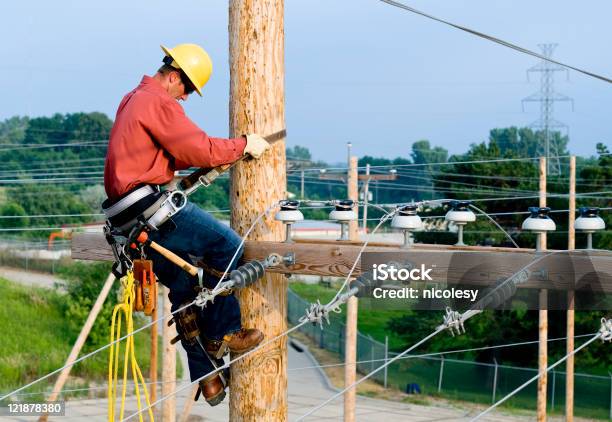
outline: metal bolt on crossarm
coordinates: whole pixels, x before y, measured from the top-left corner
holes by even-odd
[[[329,215],[329,219],[339,222],[341,225],[341,237],[337,240],[344,241],[349,241],[349,222],[357,220],[357,215],[354,209],[355,202],[352,200],[339,200],[335,205],[335,209],[331,211]]]
[[[594,232],[605,229],[605,221],[598,215],[599,211],[599,208],[593,207],[581,207],[579,210],[579,216],[575,222],[575,229],[583,232],[587,234],[587,249],[592,249],[592,236]]]
[[[536,244],[536,251],[541,251],[541,246],[540,237],[547,232],[556,230],[556,226],[553,220],[548,215],[551,209],[548,207],[529,207],[530,216],[522,222],[522,229],[536,233],[538,237]]]
[[[458,228],[458,240],[455,246],[464,246],[463,237],[463,229],[466,224],[470,222],[474,222],[476,219],[475,215],[469,208],[471,201],[463,201],[453,200],[448,203],[451,208],[445,216],[445,220],[455,224]]]
[[[275,214],[275,220],[280,221],[286,226],[286,234],[285,243],[293,243],[291,232],[291,228],[292,224],[298,221],[302,221],[304,218],[302,212],[298,209],[301,202],[293,200],[287,200],[281,202],[280,206],[280,210]]]
[[[408,204],[400,207],[397,213],[393,218],[391,222],[391,227],[393,228],[402,230],[404,234],[404,241],[403,248],[411,248],[413,241],[411,232],[422,229],[423,226],[421,218],[417,214],[418,205],[414,204]]]

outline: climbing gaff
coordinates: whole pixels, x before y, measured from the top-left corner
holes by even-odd
[[[207,351],[200,338],[200,330],[197,321],[197,315],[192,305],[185,303],[181,306],[181,311],[177,312],[169,322],[168,320],[168,327],[175,323],[178,335],[169,341],[172,345],[182,340],[191,345],[198,344],[206,358],[208,359],[214,369],[217,370],[223,366],[223,362],[216,359],[213,359]],[[220,371],[219,375],[225,388],[228,385],[229,371]],[[195,399],[196,400],[200,393],[199,389]]]

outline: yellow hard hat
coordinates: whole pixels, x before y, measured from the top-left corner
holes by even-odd
[[[173,60],[171,65],[176,68],[181,69],[186,75],[192,83],[199,95],[202,96],[201,88],[208,82],[212,72],[212,62],[209,56],[203,48],[195,44],[180,44],[171,49],[167,48],[162,45],[161,48],[165,54]]]

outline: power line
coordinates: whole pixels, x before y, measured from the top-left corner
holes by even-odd
[[[495,189],[495,191],[505,191],[511,193],[534,193],[537,191],[531,190],[525,190],[510,188],[502,188],[494,186],[478,185],[479,184],[457,182],[456,184],[469,186],[471,187],[488,188]],[[376,183],[380,186],[390,186],[413,187],[422,187],[422,185],[406,184],[395,182],[381,182],[377,181]],[[412,178],[424,180],[440,180],[438,179],[432,179],[427,177],[417,176],[409,176]],[[322,180],[314,177],[306,176],[303,178],[306,180]],[[292,175],[288,177],[295,178],[299,176]],[[346,186],[345,184],[337,181],[335,182],[340,183],[344,186]],[[440,188],[443,189],[451,189],[450,187],[448,188]],[[473,191],[473,188],[468,191]],[[451,190],[457,190],[456,188]],[[329,180],[334,180],[332,179],[326,179]]]
[[[4,148],[2,144],[0,144],[0,153],[2,152],[14,150],[36,149],[68,147],[83,147],[85,146],[90,147],[107,146],[109,141],[81,141],[83,142],[78,142],[58,144],[35,144],[16,147],[12,147]]]
[[[525,215],[531,213],[528,211],[516,211],[514,212],[488,212],[487,214],[491,216],[497,216],[518,215]],[[444,215],[438,215],[434,216],[422,216],[421,219],[429,219],[444,218]],[[551,210],[550,213],[562,213],[569,212],[568,208],[561,210]],[[604,207],[598,209],[601,211],[612,210],[612,207]],[[477,214],[476,217],[482,217],[482,214]]]
[[[55,172],[70,170],[82,170],[87,169],[98,168],[103,169],[105,164],[92,164],[94,165],[72,166],[61,166],[61,168],[54,168],[34,169],[24,168],[20,169],[8,170],[0,170],[0,175],[6,176],[15,175],[38,175],[42,172],[57,171]]]
[[[602,337],[602,333],[596,333],[593,337],[571,352],[567,354],[562,358],[557,361],[553,364],[547,367],[545,371],[540,372],[531,378],[501,399],[499,400],[472,419],[471,418],[470,422],[475,421],[479,419],[486,414],[507,400],[527,386],[534,381],[541,377],[545,373],[546,373],[557,366],[562,363],[570,357],[589,345],[596,340]]]
[[[424,176],[410,175],[411,178],[429,181],[436,182],[434,181],[458,185],[475,187],[484,188],[493,188],[497,191],[503,191],[521,193],[531,193],[536,191],[511,188],[507,188],[489,185],[478,184],[466,182],[462,182],[442,179],[431,176],[430,177]],[[491,176],[490,180],[495,180],[495,177]],[[376,182],[379,183],[385,183],[383,182]],[[386,184],[391,184],[390,182]]]
[[[9,184],[23,184],[46,183],[73,183],[77,182],[82,183],[99,182],[103,182],[103,177],[92,177],[82,178],[71,177],[67,178],[52,178],[30,179],[0,179],[0,183]]]
[[[17,177],[20,175],[16,175],[11,178],[4,179],[0,179],[0,183],[28,183],[29,181],[34,182],[43,182],[48,180],[55,181],[60,180],[60,179],[45,177],[48,176],[70,176],[74,177],[81,176],[92,176],[103,177],[103,171],[99,170],[95,171],[81,171],[63,172],[49,173],[27,174],[23,174],[22,177]],[[6,177],[11,177],[9,176],[3,176]]]
[[[486,163],[507,162],[530,161],[538,161],[541,157],[524,157],[522,158],[510,158],[488,159],[478,159],[463,161],[448,161],[432,163],[420,163],[402,164],[370,165],[370,169],[379,168],[391,168],[414,167],[441,166],[446,165],[469,164],[481,164]],[[324,170],[328,171],[331,170],[346,171],[346,167],[322,167],[320,168],[309,168],[289,170],[286,173],[294,173],[302,171],[302,170],[306,172]],[[560,155],[553,158],[569,158],[573,155]],[[598,156],[605,156],[612,155],[612,153],[603,153]],[[357,169],[365,169],[365,166],[361,166]]]
[[[405,191],[417,193],[421,192],[440,193],[468,193],[472,195],[494,195],[496,190],[457,189],[450,189],[442,188],[438,189],[423,187],[420,185],[407,185],[403,184],[397,185],[389,184],[397,187],[380,187],[379,190],[394,191]],[[539,195],[523,196],[503,196],[504,192],[500,192],[501,197],[496,197],[472,199],[474,201],[494,201],[539,198]],[[597,199],[600,200],[606,200],[611,198],[603,197],[604,198],[593,196],[600,194],[607,194],[612,193],[611,190],[606,192],[588,192],[576,194],[577,197]],[[335,182],[331,180],[324,182],[306,180],[304,184],[329,185],[336,187],[341,187],[346,188],[346,185],[339,182]],[[552,194],[547,194],[548,198],[559,197],[568,197],[568,194]],[[288,176],[288,182],[297,183],[299,179],[290,180],[289,178],[294,178],[298,176]],[[410,188],[406,186],[415,186]]]
[[[454,354],[488,350],[511,347],[516,347],[520,346],[538,344],[540,340],[536,340],[532,341],[529,341],[510,343],[500,345],[486,346],[473,348],[459,349],[415,355],[406,355],[400,359],[428,358],[438,356],[444,356],[450,354]],[[344,366],[348,364],[345,361],[337,364],[315,365],[306,367],[290,368],[286,369],[289,371],[295,371],[300,370],[333,367]],[[380,362],[387,362],[391,358],[383,358],[379,359],[374,359],[351,362],[349,364],[360,364]],[[575,335],[573,339],[592,336],[597,333],[591,333],[589,334]],[[567,340],[567,337],[555,338],[547,339],[548,342]],[[479,364],[487,365],[487,364],[479,362],[473,362]],[[601,377],[606,379],[609,377]]]
[[[421,175],[426,174],[437,175],[447,177],[476,178],[475,179],[517,181],[532,182],[536,183],[540,179],[536,174],[532,177],[516,176],[490,176],[474,174],[465,174],[434,170],[427,170],[425,174],[422,170],[402,169],[397,171],[397,174],[407,177],[413,177],[412,174]],[[556,184],[569,183],[569,178],[565,177],[554,177],[556,178],[551,178],[546,182],[549,184]],[[576,185],[581,186],[602,186],[599,184],[581,183],[577,182]],[[588,179],[578,178],[578,181],[592,181],[596,179]],[[608,179],[600,181],[603,183],[612,183],[612,180],[606,180]],[[457,183],[454,181],[449,179],[448,183]]]
[[[493,195],[498,192],[500,195],[512,193],[513,192],[500,192],[492,187],[490,190],[482,189],[478,190],[472,189],[464,189],[442,188],[435,189],[432,187],[428,187],[420,185],[404,184],[400,184],[379,182],[380,190],[406,191],[413,192],[451,193],[468,193],[476,195]],[[346,185],[340,182],[336,182],[332,180],[325,182],[321,181],[305,180],[305,184],[330,185],[336,187],[342,187],[346,188]],[[288,176],[289,182],[298,183],[299,179],[289,179],[290,177],[294,178],[297,176]],[[522,192],[515,192],[518,194]]]
[[[68,160],[63,160],[65,159],[55,161],[51,160],[46,160],[42,158],[38,158],[25,160],[20,162],[21,165],[26,164],[30,169],[32,166],[39,167],[44,167],[56,165],[62,165],[67,164],[97,161],[105,161],[105,157],[99,157],[95,158],[87,158]]]
[[[90,214],[52,214],[30,215],[14,215],[16,216],[8,215],[0,215],[0,219],[9,219],[30,218],[46,218],[69,217],[78,217],[101,216],[106,215],[102,213],[92,213]]]
[[[551,58],[503,40],[495,37],[466,27],[428,14],[399,2],[391,0],[378,0],[392,6],[411,12],[471,34],[490,41],[515,50],[522,53],[538,58],[550,63],[556,64],[603,81],[608,83],[612,83],[612,79],[597,74],[580,68],[557,61]]]
[[[389,359],[385,364],[374,370],[345,388],[338,392],[297,419],[296,422],[300,421],[311,415],[350,389],[354,388],[369,378],[395,361],[403,357],[416,348],[446,329],[443,325],[425,337],[393,358]]]

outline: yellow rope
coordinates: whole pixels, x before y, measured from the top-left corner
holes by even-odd
[[[154,421],[153,413],[150,404],[150,400],[147,388],[136,358],[134,343],[134,335],[127,337],[124,353],[123,374],[120,412],[119,417],[121,421],[124,417],[125,403],[127,388],[128,365],[131,366],[132,377],[134,381],[135,394],[137,399],[138,410],[142,409],[139,385],[142,385],[146,402],[149,407],[148,411],[149,415],[150,421]],[[123,294],[122,303],[117,304],[113,311],[111,325],[111,343],[121,338],[122,314],[126,322],[126,334],[131,334],[133,330],[134,279],[133,271],[129,271],[126,276],[121,279],[121,283],[123,288]],[[117,396],[120,342],[117,342],[110,347],[108,381],[108,417],[109,422],[115,422],[116,396]],[[142,413],[139,413],[139,421],[143,421]]]

